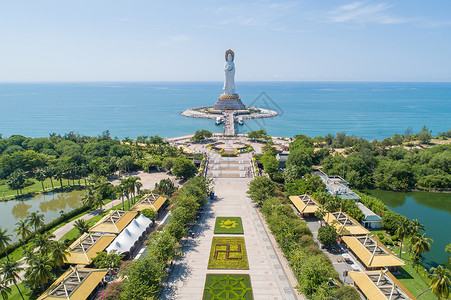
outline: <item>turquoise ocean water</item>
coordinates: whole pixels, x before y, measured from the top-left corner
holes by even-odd
[[[193,119],[181,116],[180,112],[191,107],[213,105],[222,91],[222,82],[182,82],[126,83],[122,82],[101,83],[0,83],[0,132],[5,137],[15,134],[19,134],[32,137],[45,136],[53,132],[64,134],[73,131],[86,135],[98,135],[108,128],[112,135],[121,138],[128,136],[134,138],[139,135],[159,135],[165,137],[172,137],[190,134],[199,129],[207,129],[217,132],[222,132],[222,127],[215,126],[213,120]],[[417,133],[424,124],[435,133],[451,129],[451,83],[348,83],[326,82],[237,82],[237,91],[246,105],[253,104],[257,106],[275,109],[280,112],[280,116],[270,119],[254,121],[247,121],[245,126],[240,126],[240,132],[264,128],[271,134],[277,136],[292,136],[301,133],[311,136],[315,136],[342,131],[369,139],[382,139],[395,133],[402,133],[409,125]],[[266,96],[257,98],[263,91]]]

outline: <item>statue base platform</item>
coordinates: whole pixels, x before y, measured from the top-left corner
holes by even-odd
[[[243,110],[246,108],[245,106],[240,99],[238,94],[226,95],[228,94],[221,94],[220,97],[216,103],[213,107],[214,110],[222,111],[225,110]]]

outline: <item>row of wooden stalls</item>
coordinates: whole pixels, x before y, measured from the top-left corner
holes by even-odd
[[[98,252],[106,251],[108,253],[115,251],[120,254],[125,255],[125,258],[130,258],[142,244],[147,235],[152,231],[153,221],[139,213],[145,209],[151,209],[161,213],[168,205],[168,197],[152,194],[147,194],[140,199],[129,211],[112,210],[89,229],[89,232],[84,234],[68,247],[66,259],[65,263],[70,265],[66,272],[55,281],[37,300],[79,300],[92,299],[96,294],[98,288],[110,280],[112,275],[108,269],[97,269],[93,267],[92,263]]]
[[[364,267],[365,271],[352,271],[348,272],[349,276],[353,279],[355,285],[367,299],[373,300],[386,299],[395,299],[399,300],[410,299],[416,299],[393,275],[390,271],[397,271],[397,267],[405,265],[406,264],[384,245],[357,221],[340,210],[339,212],[326,213],[323,218],[326,223],[334,227],[340,237],[340,242],[344,242],[347,248]],[[301,216],[303,218],[315,217],[315,212],[320,206],[312,196],[305,194],[298,196],[289,196],[290,200]]]

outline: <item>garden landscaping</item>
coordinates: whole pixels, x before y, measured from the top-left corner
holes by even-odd
[[[216,219],[214,233],[217,234],[242,234],[244,233],[242,223],[242,221],[240,217],[217,217]]]
[[[244,269],[248,270],[249,269],[244,238],[240,237],[213,237],[210,253],[209,261],[208,265],[208,269]]]
[[[205,300],[215,299],[220,300],[233,299],[252,300],[253,298],[252,290],[251,285],[250,276],[246,274],[207,274],[206,279],[203,297],[202,299]]]

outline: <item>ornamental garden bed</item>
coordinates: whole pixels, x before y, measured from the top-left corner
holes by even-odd
[[[246,274],[207,274],[206,279],[203,297],[202,299],[205,300],[216,299],[220,300],[225,299],[237,299],[252,300],[253,298],[250,276]]]
[[[242,237],[213,237],[208,265],[208,269],[238,269],[247,270],[249,269],[246,250],[244,238]]]
[[[215,223],[214,234],[242,234],[244,233],[242,223],[242,221],[240,217],[217,217]]]

